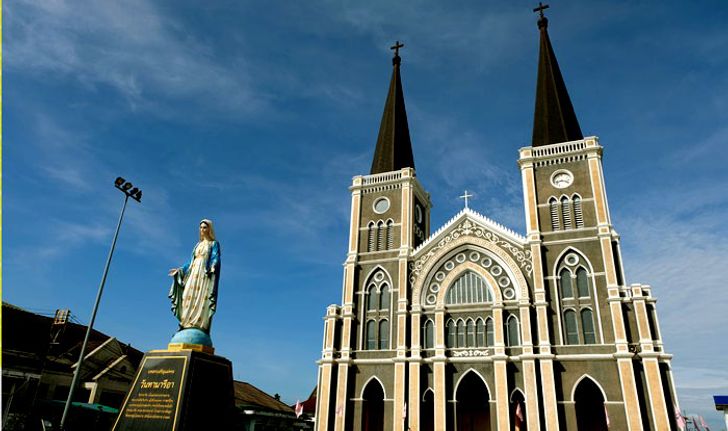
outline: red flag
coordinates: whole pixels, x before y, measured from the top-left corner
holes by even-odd
[[[337,407],[336,411],[336,415],[339,416],[343,416],[344,406],[340,404]]]
[[[708,425],[705,421],[703,417],[701,416],[699,416],[702,426],[706,431],[710,431],[710,429]]]
[[[680,411],[679,406],[675,405],[674,410],[675,408],[675,416],[677,424],[679,430],[684,431],[686,426],[685,418],[683,416]]]
[[[608,430],[610,427],[610,421],[607,406],[605,402],[604,404],[604,411],[606,423]]]
[[[515,413],[515,429],[516,431],[520,431],[521,427],[521,426],[524,422],[524,417],[523,412],[522,405],[519,401],[516,406]]]
[[[298,399],[297,402],[295,406],[295,413],[297,418],[299,418],[303,413],[303,405]]]

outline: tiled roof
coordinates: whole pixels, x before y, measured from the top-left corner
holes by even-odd
[[[268,411],[294,414],[294,409],[286,404],[247,382],[234,381],[235,403],[237,407],[244,408],[250,408]]]

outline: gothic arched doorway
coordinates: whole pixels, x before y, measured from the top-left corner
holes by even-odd
[[[511,429],[514,431],[527,431],[526,413],[525,406],[525,398],[523,394],[520,390],[515,390],[511,396],[510,403],[511,425]]]
[[[363,394],[363,403],[362,426],[363,431],[384,431],[384,392],[380,384],[376,379],[372,379],[368,384]]]
[[[463,378],[458,385],[456,395],[456,421],[457,431],[490,431],[490,417],[489,394],[486,386],[482,379],[473,372],[469,372]]]
[[[432,390],[427,390],[424,394],[421,405],[420,426],[420,431],[434,431],[434,394]]]
[[[583,431],[608,431],[607,423],[604,404],[605,400],[601,391],[594,381],[589,378],[584,378],[578,385],[574,393],[575,406],[578,430]]]

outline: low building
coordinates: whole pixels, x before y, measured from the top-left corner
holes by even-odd
[[[238,413],[238,418],[236,430],[249,431],[299,431],[314,429],[309,415],[303,415],[299,418],[296,417],[295,408],[287,405],[281,401],[278,394],[272,396],[247,382],[234,381],[235,403]]]
[[[32,430],[41,428],[41,417],[58,424],[77,364],[87,326],[69,321],[69,310],[57,310],[55,317],[43,316],[3,302],[2,307],[3,327],[2,366],[2,430]],[[92,424],[95,429],[105,429],[115,417],[140,363],[143,353],[127,344],[96,330],[91,330],[79,382],[73,398],[74,406],[70,424]]]

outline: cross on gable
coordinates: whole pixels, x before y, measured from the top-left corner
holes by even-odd
[[[467,190],[465,190],[464,195],[458,197],[465,200],[464,201],[465,208],[469,208],[468,205],[468,199],[474,196],[470,194],[468,194]]]
[[[548,8],[549,8],[549,5],[545,4],[547,5],[542,4],[540,1],[538,7],[534,8],[533,11],[533,12],[537,12],[539,13],[541,18],[544,18],[544,14],[543,11]]]

